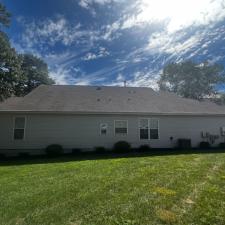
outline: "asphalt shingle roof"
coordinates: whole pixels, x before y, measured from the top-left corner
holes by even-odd
[[[105,86],[101,87],[94,86],[50,85],[41,85],[30,93],[24,97],[18,98],[11,98],[0,104],[0,112],[12,112],[16,111],[39,112],[81,113],[132,113],[137,114],[141,113],[164,114],[197,114],[204,115],[202,114],[225,115],[225,107],[216,105],[216,104],[208,102],[201,102],[189,99],[182,98],[174,94],[162,91],[156,92],[150,88],[138,87],[109,87]]]

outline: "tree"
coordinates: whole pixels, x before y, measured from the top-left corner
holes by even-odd
[[[10,17],[11,17],[10,13],[6,10],[5,6],[0,3],[0,24],[7,27],[10,25]]]
[[[0,101],[2,101],[15,93],[15,87],[18,86],[19,82],[21,79],[22,75],[21,66],[21,62],[15,50],[16,49],[11,48],[10,43],[8,37],[4,32],[0,31]],[[0,27],[3,26],[9,26],[10,22],[10,13],[6,11],[6,9],[0,2]]]
[[[21,61],[20,57],[16,53],[15,49],[11,48],[9,40],[6,34],[0,31],[0,101],[2,101],[7,98],[14,94],[15,94],[15,88],[18,87],[21,82],[22,78]]]
[[[217,85],[225,83],[225,75],[223,66],[217,64],[211,65],[207,62],[201,64],[197,64],[191,61],[186,61],[179,63],[171,63],[164,67],[163,72],[160,78],[159,83],[160,90],[164,90],[174,92],[183,97],[195,99],[200,100],[204,98],[217,94]]]
[[[28,93],[41,84],[45,84],[49,85],[50,84],[54,84],[54,81],[49,77],[48,72],[48,67],[46,63],[41,59],[31,54],[23,54],[25,55],[21,55],[22,61],[21,68],[23,72],[24,77],[23,81],[22,79],[23,87],[20,86],[16,94],[19,95],[24,95]]]
[[[46,63],[41,59],[29,54],[20,55],[16,53],[15,49],[11,47],[8,37],[4,32],[0,31],[0,102],[7,98],[13,95],[22,96],[28,93],[36,87],[42,84],[53,84],[54,82],[48,75],[48,67]],[[10,14],[0,2],[0,29],[2,25],[3,26],[8,27],[10,24]]]

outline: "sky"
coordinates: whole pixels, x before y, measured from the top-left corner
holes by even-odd
[[[50,76],[59,84],[92,85],[112,85],[122,86],[125,79],[128,86],[145,86],[157,89],[157,82],[164,66],[169,63],[190,60],[200,63],[207,60],[211,63],[217,63],[225,65],[225,0],[37,0],[0,0],[12,14],[11,26],[6,31],[14,48],[19,52],[32,53],[42,58],[48,63]]]

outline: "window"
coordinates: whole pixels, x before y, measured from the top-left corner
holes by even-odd
[[[115,123],[115,134],[126,135],[127,135],[128,131],[128,122],[125,120],[116,120]]]
[[[144,118],[139,120],[139,131],[140,139],[142,140],[155,139],[159,139],[159,129],[158,120],[156,119],[152,119]]]
[[[102,136],[107,135],[108,124],[106,123],[101,123],[100,126],[100,135],[104,135]]]
[[[159,139],[159,135],[158,124],[158,120],[156,119],[150,119],[150,139]]]
[[[149,122],[148,119],[140,119],[139,127],[140,129],[140,139],[145,140],[149,138],[149,124],[148,126]]]
[[[14,121],[14,140],[22,140],[24,139],[25,127],[25,117],[16,117]]]

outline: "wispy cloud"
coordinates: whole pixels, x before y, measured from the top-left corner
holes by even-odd
[[[211,49],[219,43],[225,42],[225,25],[220,23],[225,20],[225,0],[183,0],[185,1],[175,0],[168,1],[162,0],[83,0],[73,1],[80,6],[79,10],[85,14],[85,19],[77,20],[70,20],[65,16],[59,15],[31,22],[23,18],[19,18],[19,22],[24,28],[24,32],[18,41],[13,40],[13,45],[21,52],[28,51],[44,58],[49,66],[51,76],[55,79],[58,84],[86,84],[123,85],[123,81],[127,79],[128,85],[135,86],[150,86],[156,89],[159,76],[164,65],[170,62],[174,61],[178,62],[187,59],[204,59],[214,62],[220,61],[225,58],[223,47],[218,48],[216,53]],[[100,16],[105,15],[105,19]],[[87,21],[84,20],[88,17]],[[88,13],[90,11],[92,15]]]
[[[87,61],[96,59],[105,57],[110,55],[110,53],[105,49],[107,48],[101,47],[100,47],[98,52],[96,53],[88,52],[83,58],[84,61]]]
[[[60,44],[66,47],[77,44],[86,44],[90,45],[96,40],[98,40],[100,35],[99,32],[92,29],[84,29],[79,22],[75,25],[66,20],[64,16],[58,16],[54,18],[48,18],[44,20],[38,21],[29,22],[23,20],[24,32],[21,38],[23,44],[30,48],[38,48],[41,50],[45,50],[44,48],[47,46],[55,46],[56,44]]]
[[[93,5],[93,4],[97,4],[102,5],[112,3],[125,1],[123,0],[80,0],[79,3],[80,6],[87,9]]]

